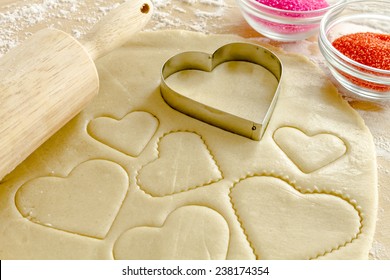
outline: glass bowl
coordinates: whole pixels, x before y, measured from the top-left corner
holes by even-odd
[[[251,27],[261,34],[274,40],[287,42],[292,41],[302,40],[313,35],[318,33],[320,22],[325,13],[334,6],[347,1],[348,0],[325,0],[329,5],[328,7],[309,11],[295,11],[278,9],[260,3],[255,0],[237,0],[242,13],[245,19]]]
[[[331,45],[334,40],[344,35],[363,32],[369,32],[390,34],[390,4],[389,0],[377,0],[373,1],[361,0],[353,0],[335,7],[327,12],[322,21],[320,27],[320,32],[318,42],[320,50],[326,61],[331,73],[340,84],[349,91],[363,98],[373,100],[383,100],[390,99],[390,70],[384,70],[364,65],[353,60],[344,55]]]

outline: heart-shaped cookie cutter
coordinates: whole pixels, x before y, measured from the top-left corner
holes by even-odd
[[[259,141],[263,135],[268,124],[276,103],[280,90],[280,82],[282,75],[282,64],[279,58],[271,51],[261,46],[253,44],[240,42],[227,44],[219,48],[212,55],[202,52],[193,51],[181,53],[172,57],[166,61],[161,70],[161,94],[166,103],[176,110],[207,123],[254,140]],[[253,63],[262,66],[272,73],[278,81],[278,85],[275,91],[274,96],[262,121],[256,121],[240,117],[232,114],[196,101],[177,92],[167,85],[166,79],[173,74],[185,70],[198,70],[210,72],[216,67],[221,64],[230,61],[241,61]]]

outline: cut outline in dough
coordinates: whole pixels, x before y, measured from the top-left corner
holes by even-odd
[[[272,134],[272,137],[273,141],[281,152],[289,159],[289,161],[293,163],[302,173],[306,174],[310,174],[316,172],[321,169],[326,167],[339,160],[347,154],[348,154],[350,149],[349,146],[348,142],[338,135],[325,131],[318,132],[314,133],[308,133],[302,129],[295,126],[287,125],[285,126],[281,126],[276,129],[275,130]],[[345,147],[345,152],[335,159],[333,160],[321,167],[308,172],[303,171],[303,168],[298,165],[280,146],[277,142],[275,138],[275,133],[279,130],[284,128],[290,128],[295,129],[302,133],[307,137],[311,138],[316,136],[319,135],[330,135],[335,137],[342,141]]]
[[[330,254],[343,248],[352,243],[359,238],[363,231],[364,224],[364,220],[360,205],[358,205],[356,200],[351,199],[349,195],[342,194],[341,192],[333,190],[324,190],[320,191],[315,185],[312,190],[303,188],[301,186],[297,185],[295,181],[290,179],[288,175],[283,175],[277,174],[273,171],[269,172],[264,170],[261,172],[248,174],[236,181],[230,186],[228,195],[232,208],[237,219],[249,245],[253,253],[257,260],[260,260],[260,256],[256,254],[255,248],[248,235],[244,225],[238,214],[237,209],[233,201],[233,198],[231,194],[234,187],[239,183],[249,178],[258,177],[269,177],[281,180],[289,185],[294,189],[303,195],[308,194],[321,194],[330,195],[338,198],[351,205],[357,213],[359,218],[359,223],[360,225],[356,234],[348,241],[343,244],[336,246],[329,250],[325,250],[323,253],[319,252],[314,257],[308,257],[309,260],[313,260]]]
[[[135,110],[127,113],[122,117],[121,118],[117,118],[112,115],[108,114],[101,115],[92,119],[89,120],[86,126],[86,131],[89,136],[96,141],[101,144],[125,155],[128,156],[135,158],[139,157],[147,146],[149,145],[157,131],[160,125],[160,121],[158,117],[151,113],[147,111],[141,110]],[[123,150],[98,139],[90,130],[90,126],[92,122],[101,118],[104,118],[111,119],[116,122],[119,123],[124,119],[129,116],[133,114],[134,113],[147,113],[157,121],[157,125],[154,131],[149,140],[145,142],[142,149],[136,154],[130,154]]]
[[[123,204],[127,197],[129,192],[130,178],[126,170],[122,165],[110,160],[105,159],[101,158],[92,158],[79,163],[75,166],[65,175],[60,175],[53,173],[48,175],[44,175],[30,179],[19,186],[14,195],[14,205],[20,217],[38,226],[46,228],[64,233],[70,234],[82,237],[91,238],[97,240],[104,240],[109,233],[118,216],[121,211]],[[55,227],[50,224],[46,223],[41,223],[28,218],[30,216],[24,216],[17,205],[18,204],[16,201],[19,190],[24,186],[34,180],[42,178],[52,178],[67,179],[73,172],[75,170],[80,166],[86,163],[92,161],[105,161],[119,166],[123,170],[126,175],[127,181],[127,188],[122,200],[121,201],[115,216],[112,220],[111,224],[109,228],[106,232],[104,237],[98,237],[85,234],[71,231]]]
[[[224,174],[221,169],[214,155],[202,135],[194,131],[188,130],[175,130],[164,133],[157,141],[156,144],[157,157],[153,160],[150,161],[145,164],[136,172],[135,180],[137,186],[142,192],[151,197],[164,197],[173,195],[178,194],[189,191],[199,188],[209,186],[220,181],[224,179]],[[161,157],[160,143],[163,138],[171,134],[177,133],[179,132],[192,133],[198,136],[203,143],[203,144],[218,170],[220,174],[220,178],[216,180],[211,180],[205,184],[201,185],[192,186],[186,189],[161,196],[156,196],[145,190],[141,183],[139,183],[139,179],[140,171],[146,166],[162,158]]]
[[[156,226],[149,226],[151,225],[144,226],[140,225],[129,228],[123,231],[117,238],[113,243],[111,250],[112,256],[114,260],[118,260],[119,259],[115,257],[115,247],[118,240],[122,238],[123,235],[132,230],[138,228],[145,228],[158,229],[162,230],[165,226],[167,222],[172,215],[174,213],[179,210],[183,208],[192,207],[197,207],[206,208],[216,213],[225,221],[228,231],[227,238],[228,236],[226,252],[224,259],[225,260],[226,260],[229,253],[230,248],[231,236],[231,232],[229,224],[225,217],[218,211],[210,206],[198,204],[185,204],[187,205],[182,205],[176,208],[169,212],[169,213],[161,224]]]

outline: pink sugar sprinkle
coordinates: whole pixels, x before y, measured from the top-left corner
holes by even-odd
[[[328,7],[330,5],[324,0],[255,0],[258,2],[267,6],[273,7],[278,9],[294,11],[311,11],[320,9]]]
[[[315,16],[317,17],[322,15],[325,12],[322,10],[318,12],[315,11],[329,7],[327,0],[254,0],[266,6],[272,7],[284,11],[273,11],[265,10],[259,7],[259,10],[264,13],[270,14],[287,19],[289,18],[293,19],[291,23],[281,23],[270,21],[260,18],[253,18],[257,23],[262,25],[272,32],[283,34],[301,34],[305,33],[310,32],[318,27],[318,24],[312,23],[300,23],[294,24],[295,18],[309,18]],[[307,14],[298,14],[294,12],[302,12],[311,11]],[[292,13],[287,11],[293,11]]]

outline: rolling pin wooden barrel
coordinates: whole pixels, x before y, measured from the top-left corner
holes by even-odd
[[[16,47],[0,58],[0,180],[9,173],[50,137],[83,109],[93,97],[97,96],[99,89],[99,78],[94,61],[116,48],[124,44],[135,33],[143,28],[151,17],[153,7],[150,0],[129,0],[113,10],[96,25],[80,42],[64,32],[56,29],[46,29],[39,31],[27,40],[20,46]]]

